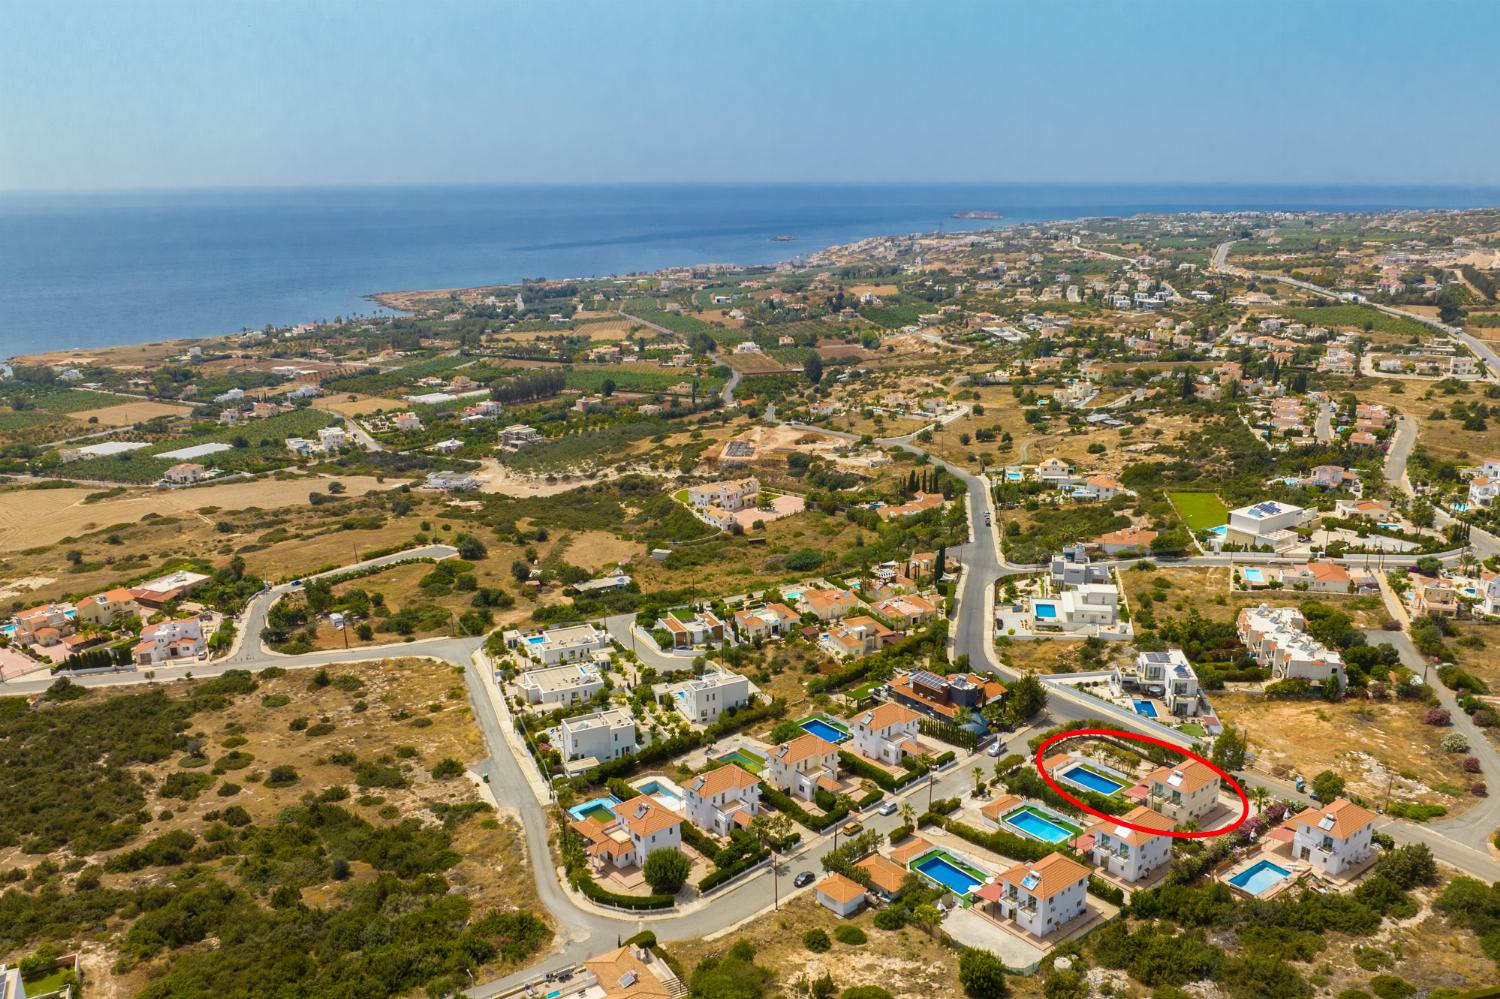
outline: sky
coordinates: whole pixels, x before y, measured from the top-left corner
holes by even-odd
[[[82,191],[142,188],[557,182],[1246,182],[1494,185],[1500,182],[1500,2],[1119,0],[1020,2],[781,0],[246,0],[0,0],[0,190]]]

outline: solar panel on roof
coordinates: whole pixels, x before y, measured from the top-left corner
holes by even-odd
[[[1028,890],[1034,890],[1040,883],[1040,876],[1034,871],[1030,871],[1022,880],[1021,885]]]
[[[1145,655],[1147,661],[1155,663],[1165,663],[1171,661],[1171,657],[1168,653],[1162,652],[1147,652]]]
[[[1326,831],[1332,829],[1335,824],[1335,816],[1331,813],[1326,813],[1320,820],[1318,824],[1320,828]]]

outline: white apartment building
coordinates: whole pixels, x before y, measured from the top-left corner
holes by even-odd
[[[729,764],[693,778],[683,784],[686,817],[698,828],[713,835],[726,836],[735,828],[748,828],[755,816],[759,814],[760,800],[759,779],[736,764]]]
[[[832,792],[836,791],[838,784],[838,747],[814,734],[808,734],[772,748],[767,755],[767,765],[764,776],[772,785],[794,797],[812,801],[818,788]]]
[[[1111,627],[1118,623],[1119,607],[1119,588],[1112,583],[1085,583],[1054,596],[1029,598],[1033,628],[1070,632]]]
[[[576,663],[543,668],[522,672],[516,682],[528,704],[543,704],[557,706],[569,706],[590,701],[604,686],[603,678],[593,663]]]
[[[1335,877],[1367,860],[1371,853],[1374,825],[1377,815],[1345,799],[1339,799],[1325,806],[1309,808],[1294,818],[1293,856],[1297,859],[1307,861],[1316,871]]]
[[[633,753],[637,747],[635,721],[628,712],[620,708],[611,708],[596,713],[564,719],[558,728],[564,761],[593,760],[602,762]]]
[[[535,663],[548,666],[590,658],[593,653],[608,648],[608,638],[590,623],[546,630],[536,635],[518,635],[512,640],[511,647],[520,652]]]
[[[1117,697],[1129,692],[1140,692],[1161,698],[1172,715],[1180,717],[1195,717],[1203,711],[1203,700],[1196,672],[1180,648],[1138,653],[1133,668],[1116,668],[1111,675],[1111,690]]]
[[[689,721],[707,725],[717,721],[724,711],[740,707],[749,702],[753,690],[747,677],[715,665],[702,675],[671,686],[666,693],[670,698],[672,706]]]
[[[1032,864],[1020,864],[1001,873],[998,881],[979,890],[980,899],[997,907],[1002,918],[1013,919],[1021,929],[1039,938],[1044,938],[1085,913],[1087,908],[1087,886],[1090,868],[1059,853],[1053,853]]]
[[[1322,683],[1337,683],[1341,689],[1345,684],[1344,664],[1338,653],[1327,648],[1307,634],[1305,618],[1296,607],[1272,607],[1262,604],[1257,607],[1241,609],[1237,619],[1238,636],[1260,664],[1271,668],[1273,679],[1302,679]]]
[[[852,744],[855,752],[871,760],[898,766],[909,751],[919,753],[924,750],[917,742],[921,716],[916,711],[892,702],[886,702],[872,709],[861,711],[850,719],[849,727],[853,737]]]
[[[1094,837],[1092,856],[1095,864],[1124,881],[1137,882],[1142,881],[1171,860],[1172,837],[1130,828],[1114,820],[1104,820],[1095,824],[1089,831]],[[1125,822],[1170,831],[1175,824],[1171,819],[1144,806],[1139,806],[1119,818]]]
[[[1199,820],[1213,811],[1217,804],[1221,780],[1212,768],[1196,760],[1189,759],[1178,765],[1161,767],[1147,775],[1143,782],[1147,788],[1146,805],[1178,824]]]

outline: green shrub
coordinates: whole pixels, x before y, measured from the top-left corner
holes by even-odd
[[[805,947],[815,953],[822,953],[828,951],[831,947],[831,942],[828,933],[820,928],[814,928],[805,932],[802,939]]]
[[[848,945],[859,945],[867,942],[867,936],[863,930],[853,924],[843,923],[836,927],[833,935],[839,942]]]

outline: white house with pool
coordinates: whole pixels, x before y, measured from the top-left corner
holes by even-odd
[[[760,809],[759,779],[736,764],[731,763],[694,777],[682,785],[686,816],[696,827],[716,836],[725,837],[735,828],[748,828]]]
[[[749,702],[755,689],[747,677],[731,671],[714,663],[702,675],[668,686],[665,691],[673,707],[689,721],[706,725],[717,721],[726,710],[738,708]]]
[[[552,629],[531,636],[512,632],[506,636],[508,646],[536,664],[549,666],[591,658],[593,653],[608,648],[608,637],[589,623]]]
[[[1338,799],[1326,806],[1309,808],[1293,819],[1294,833],[1292,851],[1295,859],[1306,861],[1318,872],[1335,878],[1364,863],[1371,855],[1374,825],[1377,817],[1374,813],[1345,799]]]
[[[886,702],[874,708],[859,712],[850,718],[849,727],[852,734],[854,751],[870,760],[898,766],[909,751],[918,754],[925,751],[918,740],[921,717],[916,711],[893,702]]]
[[[1190,759],[1179,764],[1160,767],[1147,775],[1143,782],[1147,790],[1146,804],[1155,810],[1179,824],[1200,820],[1217,808],[1221,779],[1212,768],[1198,760]]]
[[[1088,831],[1093,836],[1092,855],[1095,864],[1111,875],[1128,882],[1140,882],[1171,861],[1172,837],[1129,828],[1116,820],[1101,820]],[[1169,818],[1142,805],[1118,818],[1132,824],[1170,831],[1176,824]]]
[[[1013,920],[1018,927],[1037,938],[1044,938],[1087,913],[1087,887],[1090,868],[1059,853],[1052,853],[1036,862],[1019,864],[1001,873],[997,881],[979,888],[977,894],[984,904],[981,911],[1001,919]]]

